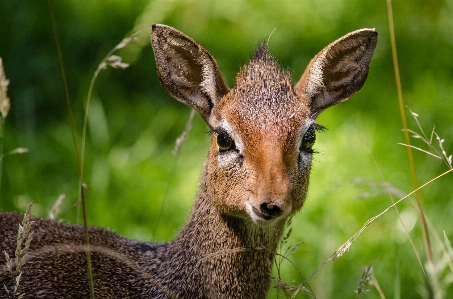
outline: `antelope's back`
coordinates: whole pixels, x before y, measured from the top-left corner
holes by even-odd
[[[150,264],[149,259],[153,259],[159,251],[163,250],[163,245],[140,242],[127,239],[120,236],[109,230],[94,228],[89,228],[90,240],[90,246],[85,245],[86,240],[83,226],[66,224],[41,218],[30,218],[34,222],[31,228],[32,238],[29,248],[22,260],[24,263],[19,270],[21,274],[17,294],[24,294],[23,298],[90,298],[86,251],[90,248],[95,289],[95,297],[100,298],[137,298],[153,296],[159,294],[159,283],[153,270],[146,267]],[[16,253],[18,228],[22,221],[23,215],[15,213],[0,213],[0,250],[6,252],[12,260],[13,276],[9,271],[7,264],[2,262],[0,268],[0,298],[10,298],[3,286],[10,291],[14,291],[16,264]],[[22,241],[23,249],[26,241]]]

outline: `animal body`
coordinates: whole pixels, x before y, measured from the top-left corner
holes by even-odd
[[[233,88],[227,87],[215,60],[208,51],[188,36],[171,27],[154,24],[151,39],[160,80],[164,88],[177,100],[195,109],[209,126],[211,134],[211,142],[207,159],[204,163],[198,191],[191,214],[185,225],[171,242],[156,244],[127,239],[105,229],[89,228],[90,245],[85,245],[84,227],[33,217],[33,238],[23,266],[17,294],[23,294],[23,298],[89,298],[86,252],[90,250],[93,270],[94,294],[96,298],[265,298],[270,286],[273,260],[286,223],[302,206],[306,197],[316,133],[322,127],[314,121],[324,109],[346,100],[360,89],[366,80],[370,63],[377,41],[377,32],[373,29],[362,29],[348,34],[330,44],[314,57],[298,82],[293,86],[290,74],[281,68],[270,55],[266,44],[259,45],[249,63],[239,71]],[[0,213],[0,249],[14,258],[17,240],[17,231],[23,215],[15,213]],[[4,287],[10,290],[14,289],[14,280],[3,262],[0,266],[0,298],[7,298]]]

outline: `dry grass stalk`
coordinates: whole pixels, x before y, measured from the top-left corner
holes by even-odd
[[[27,255],[33,236],[33,232],[31,229],[33,225],[34,221],[30,221],[30,212],[32,204],[30,203],[25,214],[22,222],[19,226],[17,236],[17,246],[15,252],[15,257],[11,258],[5,250],[4,252],[7,269],[11,275],[14,281],[14,285],[12,290],[9,290],[4,284],[4,288],[9,297],[13,299],[19,299],[23,297],[23,295],[17,292],[20,283],[20,279],[22,274],[21,267],[25,264],[27,259]]]
[[[371,266],[370,264],[370,266],[363,268],[361,278],[359,282],[359,284],[356,290],[355,289],[356,298],[358,298],[361,294],[366,295],[369,291],[368,285],[369,286],[370,285],[371,277],[373,272]]]
[[[0,110],[1,118],[2,122],[3,120],[7,115],[10,109],[10,101],[7,95],[8,85],[9,85],[9,81],[6,77],[4,71],[2,59],[0,57]]]
[[[57,220],[57,218],[60,212],[62,203],[65,198],[65,194],[61,194],[57,199],[50,210],[48,214],[48,218],[52,220]]]

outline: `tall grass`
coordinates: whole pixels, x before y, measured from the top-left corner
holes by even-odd
[[[405,142],[409,145],[411,144],[408,132],[408,128],[404,101],[399,68],[394,25],[392,4],[391,0],[387,0],[389,27],[390,37],[395,78],[397,90],[400,113],[403,127]],[[425,248],[428,258],[431,263],[433,262],[432,252],[423,207],[419,192],[415,193],[421,223]],[[412,151],[410,146],[407,147],[407,152],[413,184],[415,190],[418,190],[418,180]]]
[[[446,234],[441,239],[429,223],[429,218],[425,212],[419,190],[451,172],[451,155],[447,154],[443,147],[444,141],[433,129],[431,134],[426,134],[418,122],[418,114],[411,113],[417,123],[418,130],[409,129],[407,124],[406,107],[404,103],[398,59],[391,1],[387,0],[387,7],[390,37],[397,90],[397,95],[405,141],[414,191],[396,201],[393,198],[394,194],[386,188],[392,203],[389,207],[367,221],[358,232],[350,238],[341,246],[307,278],[298,270],[301,276],[298,282],[288,283],[281,278],[282,263],[289,262],[294,251],[301,246],[301,242],[294,245],[288,245],[288,238],[291,233],[291,226],[287,236],[283,239],[280,253],[277,257],[275,267],[278,274],[275,280],[275,286],[287,297],[295,297],[301,294],[316,298],[316,295],[309,285],[312,278],[323,270],[325,266],[343,256],[351,247],[358,238],[369,226],[389,210],[395,208],[399,218],[399,212],[396,208],[398,204],[414,195],[416,200],[423,237],[424,249],[427,261],[422,260],[424,255],[419,253],[410,235],[406,232],[419,264],[420,271],[424,273],[427,282],[435,298],[445,298],[445,289],[449,281],[444,277],[445,273],[439,273],[439,268],[447,269],[447,273],[453,273],[453,253],[450,242]],[[124,40],[108,53],[98,66],[91,81],[86,101],[83,129],[82,146],[78,145],[67,84],[62,53],[61,53],[54,15],[50,0],[48,0],[54,32],[65,90],[77,163],[79,180],[79,197],[82,209],[86,231],[86,243],[89,244],[89,236],[87,232],[88,223],[85,204],[86,196],[86,186],[84,182],[84,164],[86,132],[90,102],[95,82],[100,72],[108,66],[122,68],[127,67],[119,56],[113,55],[115,51],[125,46],[131,40]],[[446,163],[449,170],[422,185],[418,182],[415,164],[412,152],[413,148],[440,159]],[[365,271],[357,274],[358,285],[356,289],[351,289],[351,296],[355,293],[357,297],[365,295],[371,288],[371,292],[377,292],[380,298],[385,298],[385,293],[389,293],[390,289],[381,289],[372,267],[367,267]],[[411,145],[411,137],[421,140],[427,145],[428,149],[424,149]],[[5,86],[5,97],[0,94],[0,108],[8,107],[1,104],[6,102],[6,95],[7,79],[2,80],[2,91]],[[0,129],[0,149],[2,145],[2,132],[1,127],[7,114],[7,109],[1,110]],[[395,279],[395,298],[401,295],[399,282]],[[441,258],[437,258],[436,246],[442,249]],[[0,177],[1,179],[1,164],[4,156],[0,150]],[[94,287],[91,280],[91,297],[94,298]],[[88,263],[90,259],[90,250],[86,250]],[[384,183],[385,177],[381,174],[381,178]],[[92,268],[89,264],[88,269]],[[379,172],[379,167],[376,163]]]
[[[64,64],[63,56],[61,50],[54,12],[51,0],[47,1],[51,17],[52,25],[54,34],[54,38],[58,54],[60,68],[64,85],[65,95],[70,121],[70,124],[74,147],[78,169],[79,183],[79,202],[82,207],[83,223],[85,231],[85,241],[88,248],[90,244],[90,238],[88,230],[88,223],[86,205],[87,191],[88,187],[84,180],[84,168],[85,152],[87,132],[89,109],[94,85],[100,72],[108,67],[123,69],[127,68],[129,64],[123,62],[121,57],[113,54],[118,50],[125,47],[127,44],[136,39],[133,37],[126,37],[109,52],[100,62],[91,80],[86,100],[84,120],[82,130],[82,140],[80,154],[76,136],[76,130],[71,103]],[[91,251],[86,249],[87,267],[89,280],[90,294],[91,299],[95,299],[91,257]]]

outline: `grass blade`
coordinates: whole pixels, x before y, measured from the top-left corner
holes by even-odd
[[[408,129],[403,96],[397,54],[395,34],[393,19],[392,0],[387,0],[387,4],[390,36],[395,77],[398,97],[399,106],[403,127],[403,129],[408,158],[409,162],[414,189],[418,190],[418,182],[414,162]],[[429,261],[433,262],[432,252],[425,218],[419,192],[417,190],[415,194],[417,205],[421,222],[422,229],[426,252]]]

